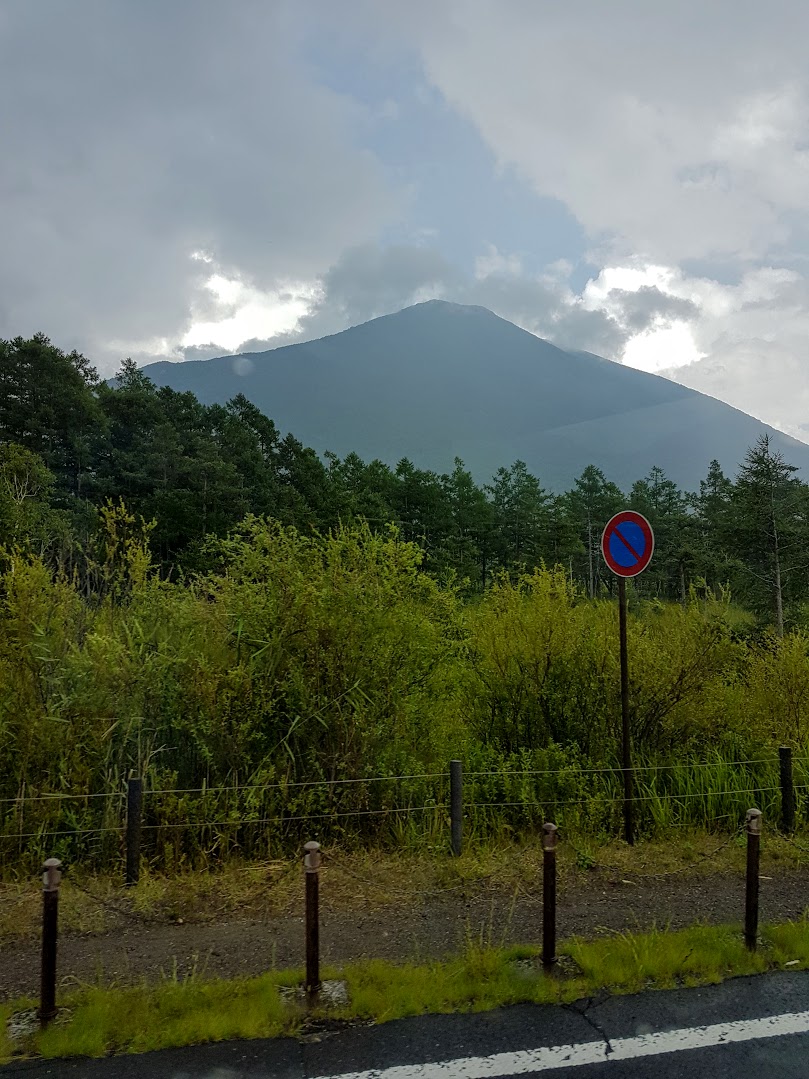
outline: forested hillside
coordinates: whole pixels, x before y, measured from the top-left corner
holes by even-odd
[[[114,389],[100,379],[80,354],[65,355],[43,337],[0,343],[0,534],[5,545],[21,544],[43,554],[51,565],[81,570],[97,534],[100,506],[122,500],[131,513],[151,523],[151,548],[164,575],[207,568],[202,546],[207,535],[223,536],[248,514],[270,517],[308,533],[362,520],[377,532],[395,524],[402,538],[417,543],[424,552],[423,568],[441,580],[452,574],[468,592],[481,592],[499,571],[558,564],[593,597],[612,586],[598,552],[602,526],[614,511],[627,505],[646,514],[654,526],[657,546],[653,565],[637,585],[643,595],[685,601],[690,588],[730,589],[733,599],[776,626],[802,619],[802,605],[809,595],[809,489],[764,437],[751,449],[735,482],[714,461],[697,492],[683,492],[657,467],[623,492],[592,462],[565,494],[551,494],[521,461],[503,463],[488,484],[477,485],[461,460],[448,461],[444,474],[418,469],[405,457],[394,468],[355,456],[321,458],[239,396],[224,406],[200,404],[192,394],[156,387],[130,361],[123,364]]]
[[[714,458],[735,474],[748,446],[764,434],[809,478],[809,447],[717,399],[696,392],[676,382],[589,353],[562,349],[481,307],[430,300],[321,338],[253,353],[194,361],[151,363],[144,371],[157,385],[194,393],[203,404],[224,404],[240,393],[319,453],[358,454],[366,461],[377,457],[393,468],[405,456],[419,468],[443,473],[459,455],[478,483],[485,483],[499,467],[521,459],[548,489],[561,494],[593,462],[625,489],[657,465],[681,486],[696,489]]]

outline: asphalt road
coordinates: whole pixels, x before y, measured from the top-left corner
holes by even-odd
[[[353,1027],[309,1041],[282,1040],[227,1043],[91,1061],[24,1062],[0,1067],[0,1079],[13,1076],[28,1079],[289,1079],[503,1079],[526,1075],[591,1079],[723,1079],[805,1079],[809,1074],[809,973],[782,973],[729,981],[720,986],[587,1001],[567,1008],[523,1005],[475,1015],[427,1016],[370,1027]]]

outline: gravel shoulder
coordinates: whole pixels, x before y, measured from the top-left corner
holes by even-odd
[[[119,906],[106,909],[104,932],[65,931],[59,941],[59,970],[62,985],[126,983],[193,974],[224,977],[258,974],[269,969],[302,965],[304,952],[303,917],[287,912],[259,917],[226,916],[207,922],[144,920]],[[462,949],[469,940],[493,945],[538,943],[541,936],[541,897],[525,887],[506,889],[488,880],[379,905],[357,895],[354,905],[329,903],[329,872],[322,873],[321,942],[323,962],[334,964],[377,957],[402,962],[439,958]],[[696,922],[729,923],[742,921],[745,881],[738,871],[635,879],[597,869],[581,874],[560,888],[558,912],[559,939],[657,927],[679,928]],[[761,917],[763,921],[799,920],[809,906],[809,866],[778,871],[761,879]],[[0,942],[0,999],[38,992],[39,950],[35,939]]]

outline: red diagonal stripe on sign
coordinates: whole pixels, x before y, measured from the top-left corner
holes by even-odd
[[[642,560],[642,556],[638,554],[629,542],[623,535],[620,530],[620,524],[615,528],[614,532],[638,563]]]

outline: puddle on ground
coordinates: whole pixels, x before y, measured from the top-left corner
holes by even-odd
[[[37,1009],[28,1009],[11,1015],[7,1021],[7,1032],[12,1044],[17,1044],[33,1035],[40,1029],[40,1024]],[[51,1025],[61,1025],[69,1022],[72,1016],[72,1009],[60,1008],[56,1017],[51,1021]]]

